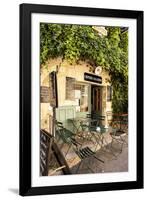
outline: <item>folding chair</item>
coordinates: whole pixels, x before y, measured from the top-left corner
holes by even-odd
[[[98,127],[96,127],[100,129],[96,131],[93,131],[91,132],[95,141],[96,141],[96,143],[94,151],[95,152],[97,151],[97,147],[99,146],[101,150],[101,151],[109,153],[111,153],[116,159],[116,157],[112,150],[110,149],[109,144],[110,142],[108,138],[110,137],[105,135],[107,134],[105,133],[109,133],[109,129],[105,128],[102,124],[101,126]],[[106,152],[106,148],[108,150],[109,148],[109,152],[107,150]]]
[[[107,119],[109,123],[110,126],[108,130],[109,130],[110,135],[111,139],[111,143],[106,144],[108,145],[103,145],[103,138],[106,141],[103,137],[102,139],[102,143],[101,147],[103,151],[109,150],[107,152],[111,153],[115,158],[116,160],[118,156],[122,151],[125,143],[126,144],[127,144],[124,138],[126,134],[126,132],[123,127],[124,125],[122,124],[126,123],[127,120],[123,122],[123,121],[120,114],[113,114],[110,112],[108,112],[107,115]],[[102,129],[101,132],[103,132]]]
[[[115,135],[120,136],[120,139],[123,140],[125,140],[122,138],[126,135],[128,135],[128,114],[120,114],[116,115],[116,113],[113,118],[112,124],[111,125],[114,130],[112,135],[117,136]]]
[[[75,152],[81,160],[81,162],[79,163],[75,172],[76,174],[80,169],[80,165],[81,167],[82,163],[84,163],[85,160],[91,157],[92,157],[96,160],[102,163],[103,163],[105,162],[97,157],[95,152],[91,150],[87,145],[86,147],[77,149],[74,149]],[[92,169],[91,168],[88,164],[87,167],[92,173],[94,173],[96,172]],[[102,169],[100,169],[101,171],[102,173]]]
[[[112,150],[116,157],[121,153],[122,153],[123,148],[124,144],[126,144],[125,140],[123,138],[126,134],[126,133],[116,129],[113,129],[113,130],[110,134],[112,138],[111,146]],[[114,145],[118,145],[117,144],[120,146],[119,153],[116,154],[114,151]]]
[[[73,145],[77,148],[82,146],[82,144],[78,142],[75,138],[76,135],[69,130],[63,127],[63,123],[61,122],[56,121],[56,138],[58,143],[61,139],[62,143],[62,146],[61,144],[60,149],[62,149],[66,143],[68,146],[68,147],[67,151],[64,156],[66,157],[72,145]]]
[[[88,130],[90,134],[90,136],[89,140],[90,140],[95,144],[96,144],[94,152],[95,151],[96,151],[99,144],[101,146],[100,142],[101,144],[102,142],[102,132],[105,132],[101,130],[106,130],[104,126],[103,124],[102,126],[102,121],[105,120],[105,116],[102,116],[97,113],[92,113],[94,114],[87,114],[87,118],[89,119],[88,123],[82,123],[81,126],[83,131]]]
[[[76,174],[80,168],[81,164],[86,160],[84,159],[87,159],[91,157],[92,157],[99,161],[100,162],[104,163],[104,161],[96,157],[95,152],[91,150],[88,146],[84,147],[82,147],[82,144],[78,142],[75,138],[75,134],[74,134],[70,131],[64,128],[62,123],[60,122],[56,122],[56,133],[58,136],[63,142],[62,148],[61,146],[60,149],[62,149],[65,143],[69,145],[68,149],[64,156],[66,157],[71,147],[72,147],[72,149],[75,153],[81,160],[81,161],[78,165],[76,170]],[[87,167],[89,170],[90,168],[90,171],[94,172],[88,165]]]
[[[126,114],[116,114],[113,116],[113,120],[111,125],[112,127],[112,132],[111,130],[110,134],[112,138],[111,147],[113,148],[114,143],[115,144],[119,144],[120,146],[120,150],[119,148],[120,152],[115,156],[118,156],[122,151],[125,143],[126,145],[127,143],[125,137],[126,135],[127,137],[128,131],[128,115]]]
[[[106,120],[105,119],[105,116],[101,115],[100,115],[97,113],[93,113],[92,115],[92,119],[94,119],[98,121],[98,124],[99,126],[102,125],[102,121]]]

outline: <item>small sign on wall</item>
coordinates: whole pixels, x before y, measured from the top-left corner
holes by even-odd
[[[81,97],[81,91],[79,90],[75,90],[75,99],[80,99]]]
[[[49,87],[45,86],[41,86],[40,89],[40,102],[43,103],[49,103]]]

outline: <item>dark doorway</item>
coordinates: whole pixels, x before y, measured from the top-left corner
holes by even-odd
[[[93,85],[91,89],[91,100],[92,108],[92,112],[95,113],[101,114],[102,110],[102,87],[100,86],[95,86]]]

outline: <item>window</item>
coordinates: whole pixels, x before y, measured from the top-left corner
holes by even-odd
[[[75,96],[76,100],[78,103],[79,110],[77,111],[82,112],[87,112],[88,110],[88,86],[86,85],[76,84],[75,87]]]
[[[107,102],[112,101],[112,86],[107,86],[107,101],[109,101]]]
[[[66,100],[74,101],[76,106],[76,111],[79,112],[87,112],[88,110],[88,85],[84,85],[77,83],[75,83],[75,78],[67,77],[66,78]]]
[[[66,100],[75,101],[75,78],[67,77],[66,78]]]

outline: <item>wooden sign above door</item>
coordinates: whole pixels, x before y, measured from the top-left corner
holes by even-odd
[[[85,72],[84,75],[84,80],[92,82],[99,83],[101,84],[102,82],[102,77],[92,74],[88,73]]]

